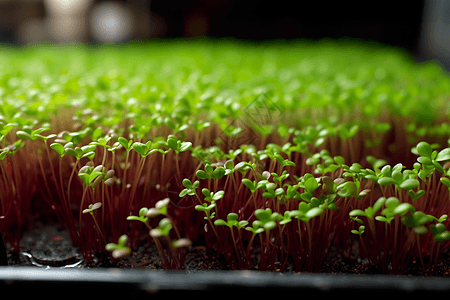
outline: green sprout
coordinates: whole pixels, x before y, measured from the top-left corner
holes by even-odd
[[[172,228],[173,228],[172,221],[168,218],[164,218],[160,220],[159,225],[155,228],[150,230],[149,234],[154,240],[164,238],[168,242],[169,246],[169,250],[171,254],[170,256],[171,260],[175,260],[169,262],[171,267],[175,264],[178,268],[182,268],[179,257],[177,257],[176,253],[176,249],[188,247],[193,243],[189,239],[185,238],[178,238],[178,240],[172,241],[169,235]],[[161,252],[161,255],[165,255],[164,252]]]
[[[248,223],[248,221],[244,220],[238,221],[238,214],[234,213],[229,213],[227,216],[227,221],[225,221],[221,219],[217,219],[214,223],[214,225],[218,226],[222,226],[224,225],[228,227],[229,227],[237,257],[241,268],[243,267],[243,262],[240,255],[238,254],[240,253],[237,245],[236,240],[233,229],[234,226],[238,229],[239,239],[240,240],[242,240],[240,229],[245,227]]]
[[[126,246],[128,238],[126,235],[122,235],[119,239],[117,244],[113,243],[110,243],[105,246],[105,248],[108,252],[112,252],[112,256],[116,259],[131,255],[131,248],[130,248]]]
[[[200,183],[199,181],[195,181],[193,184],[189,179],[185,178],[187,179],[183,179],[182,184],[185,188],[179,193],[179,197],[183,197],[187,195],[194,196],[192,195],[196,195],[196,189],[199,187]]]
[[[165,263],[168,268],[176,267],[181,268],[181,263],[177,257],[176,251],[173,249],[188,247],[191,245],[191,241],[185,238],[181,238],[177,227],[173,225],[173,221],[167,213],[167,208],[170,201],[169,197],[156,202],[155,207],[149,209],[143,206],[139,211],[139,216],[128,216],[126,220],[133,221],[139,221],[145,224],[149,231],[150,236],[152,237],[156,244],[159,252]],[[157,228],[152,228],[147,221],[158,216],[163,215],[167,217],[162,219]],[[169,243],[171,255],[167,258],[162,245],[159,240],[161,238],[165,238]],[[169,234],[172,229],[176,231],[177,239],[172,241],[170,240]]]
[[[84,214],[89,213],[92,217],[95,223],[96,228],[99,235],[100,235],[106,245],[106,240],[98,223],[95,217],[93,212],[98,209],[102,206],[102,204],[101,202],[97,202],[97,203],[89,205],[88,209],[85,209],[81,212]]]
[[[210,163],[205,166],[205,171],[201,170],[199,170],[196,172],[196,176],[200,179],[219,179],[226,175],[226,169],[220,166],[215,168],[213,168]]]

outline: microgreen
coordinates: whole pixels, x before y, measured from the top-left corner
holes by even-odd
[[[370,219],[373,219],[376,212],[381,209],[384,204],[386,200],[386,198],[384,197],[380,197],[375,203],[373,206],[374,207],[369,207],[364,210],[364,211],[358,209],[350,211],[349,215],[353,217],[358,216],[364,216]]]
[[[361,235],[363,234],[365,230],[365,226],[364,225],[360,225],[358,229],[359,230],[351,230],[352,233],[357,235]]]
[[[117,244],[113,243],[110,243],[105,246],[105,249],[110,252],[112,252],[112,256],[117,259],[131,254],[131,248],[126,246],[128,238],[126,235],[122,235],[119,239]]]
[[[192,144],[191,142],[183,142],[180,140],[174,135],[169,135],[167,139],[167,144],[169,147],[170,148],[178,153],[181,152],[183,152],[191,148]]]
[[[129,216],[128,215],[127,220],[132,221],[139,221],[146,224],[149,218],[149,216],[147,216],[149,209],[145,207],[144,207],[139,210],[139,215],[137,216]]]
[[[17,250],[32,199],[43,199],[69,231],[74,242],[81,250],[86,261],[91,261],[93,252],[103,252],[106,239],[120,242],[107,248],[116,259],[136,248],[143,223],[157,245],[165,268],[183,268],[183,247],[191,245],[191,238],[204,242],[211,254],[222,253],[232,268],[254,268],[249,251],[259,251],[259,269],[285,270],[290,262],[297,272],[316,270],[334,247],[347,259],[352,257],[354,238],[360,244],[359,256],[385,273],[402,273],[411,259],[420,258],[425,273],[433,269],[439,255],[450,247],[446,216],[448,212],[445,203],[450,191],[450,148],[439,146],[450,131],[446,118],[449,80],[434,63],[415,66],[411,60],[394,51],[362,45],[344,45],[334,41],[294,45],[265,44],[266,55],[255,55],[258,49],[223,41],[218,48],[205,42],[164,44],[155,41],[159,47],[148,46],[155,55],[149,56],[140,47],[102,48],[95,56],[76,47],[67,49],[69,56],[54,55],[53,50],[36,47],[25,52],[4,51],[0,67],[4,71],[0,78],[0,215],[5,216],[0,225],[0,232],[15,232],[8,242]],[[268,118],[283,116],[274,124],[258,119],[265,106],[269,111]],[[192,205],[169,205],[187,200],[193,200]],[[259,250],[252,245],[255,239],[261,244]],[[397,249],[413,249],[408,255]],[[103,244],[97,242],[101,234],[104,238]],[[255,107],[255,98],[262,102]],[[83,213],[93,216],[82,219]]]
[[[429,228],[433,235],[436,242],[440,242],[448,240],[450,240],[450,231],[446,230],[446,226],[444,224],[440,223],[436,224],[431,224]]]
[[[102,206],[102,204],[101,202],[97,202],[97,203],[89,205],[88,209],[85,209],[81,212],[84,214],[89,213],[92,217],[95,223],[96,228],[99,235],[100,235],[106,245],[106,241],[103,234],[101,229],[94,215],[94,211],[98,209]]]
[[[151,148],[152,141],[148,141],[147,143],[135,142],[132,145],[132,149],[134,150],[143,157],[145,157],[149,155],[150,154],[149,152],[150,146]]]
[[[238,221],[238,214],[234,213],[229,213],[227,216],[227,221],[220,219],[215,220],[214,225],[219,226],[225,226],[229,227],[231,234],[233,242],[233,243],[237,256],[240,263],[240,267],[243,267],[243,262],[241,258],[240,259],[239,251],[233,229],[233,226],[237,228],[239,233],[239,237],[242,238],[241,236],[240,229],[243,228],[248,225],[248,221],[244,220]]]
[[[133,221],[139,221],[145,224],[149,231],[149,235],[152,237],[167,268],[183,268],[182,264],[182,260],[185,256],[180,253],[176,252],[175,249],[189,247],[192,242],[186,238],[181,238],[179,231],[168,214],[167,209],[170,199],[166,198],[156,202],[154,207],[149,209],[146,207],[142,207],[139,211],[139,216],[128,216],[126,220]],[[161,219],[157,227],[153,228],[149,225],[149,219],[157,217],[164,214],[165,218]],[[167,257],[162,245],[158,239],[163,238],[169,242],[170,252],[169,258]],[[177,239],[171,240],[170,233],[173,228],[176,233]]]
[[[182,185],[186,188],[182,190],[179,195],[181,197],[185,197],[183,196],[189,195],[191,196],[196,194],[196,189],[199,187],[200,183],[199,181],[195,181],[193,184],[189,179],[185,178],[184,180],[183,178]]]
[[[196,172],[196,176],[200,179],[219,179],[226,175],[228,168],[227,171],[224,167],[218,166],[220,167],[213,168],[211,164],[207,163],[203,172],[203,170],[199,170]],[[230,173],[230,172],[231,171],[227,172]]]
[[[93,167],[85,166],[80,169],[78,173],[78,175],[83,181],[86,186],[90,186],[93,189],[101,182],[106,179],[106,169],[101,165],[96,166],[98,167]]]

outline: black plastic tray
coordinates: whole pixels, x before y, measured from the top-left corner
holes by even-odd
[[[140,299],[150,297],[154,299],[179,295],[184,297],[191,296],[233,297],[249,296],[253,299],[260,296],[269,297],[280,297],[308,295],[332,295],[333,297],[341,295],[394,297],[408,294],[412,296],[424,295],[428,297],[448,294],[450,290],[450,278],[430,278],[399,276],[371,275],[361,275],[303,274],[286,274],[251,271],[207,271],[192,273],[180,271],[137,270],[125,269],[53,269],[47,270],[34,267],[11,267],[0,267],[0,290],[16,296],[53,296],[108,297],[132,299]]]

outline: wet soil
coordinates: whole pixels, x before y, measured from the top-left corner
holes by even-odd
[[[21,249],[18,253],[8,251],[8,266],[34,266],[44,268],[106,268],[111,267],[140,269],[163,269],[164,265],[155,244],[149,240],[143,242],[130,256],[118,260],[114,262],[96,259],[86,264],[77,248],[73,246],[68,233],[59,225],[51,222],[46,224],[36,220],[32,229],[25,232],[21,242]],[[342,257],[336,249],[332,248],[328,260],[321,264],[319,273],[342,274],[382,274],[379,270],[371,264],[358,258],[346,259]],[[204,246],[193,244],[186,253],[184,268],[187,272],[195,272],[209,270],[229,270],[233,269],[223,256],[208,254]],[[434,272],[433,277],[450,277],[450,252],[443,252]],[[404,275],[417,276],[423,276],[420,260],[412,260]],[[258,270],[259,251],[256,244],[252,256],[254,264],[254,270]],[[293,265],[288,265],[283,272],[294,272]]]

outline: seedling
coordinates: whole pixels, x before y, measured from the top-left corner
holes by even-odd
[[[172,268],[184,268],[183,263],[177,255],[176,249],[187,247],[191,246],[191,241],[185,238],[176,240],[172,241],[169,235],[172,228],[173,228],[172,221],[168,218],[162,218],[159,224],[156,228],[150,230],[149,234],[155,239],[159,239],[164,238],[168,242],[170,255],[169,264],[165,267]],[[165,256],[164,252],[160,253]]]
[[[106,244],[106,240],[102,233],[102,231],[94,215],[94,211],[100,208],[103,205],[99,202],[98,202],[94,204],[90,204],[88,209],[85,209],[81,212],[84,214],[89,213],[92,217],[95,223],[96,228],[98,233],[101,237],[104,243]]]
[[[175,251],[175,249],[187,247],[191,246],[191,241],[185,238],[181,238],[180,234],[176,226],[173,225],[173,221],[169,215],[167,215],[167,207],[170,201],[169,197],[164,199],[160,200],[156,203],[154,208],[147,209],[149,208],[144,207],[139,210],[139,216],[128,216],[126,220],[133,221],[139,221],[145,224],[149,231],[149,234],[155,242],[163,260],[166,268],[183,268],[183,263],[184,255]],[[161,220],[156,228],[152,228],[148,223],[149,219],[157,217],[161,215],[167,216]],[[167,257],[163,248],[159,240],[161,238],[165,238],[169,244],[169,257]],[[170,234],[171,229],[175,229],[177,239],[171,241]]]
[[[130,248],[126,246],[128,238],[126,235],[122,235],[119,239],[117,244],[113,243],[110,243],[105,246],[105,249],[110,252],[112,252],[112,256],[116,259],[131,255],[131,248]]]

